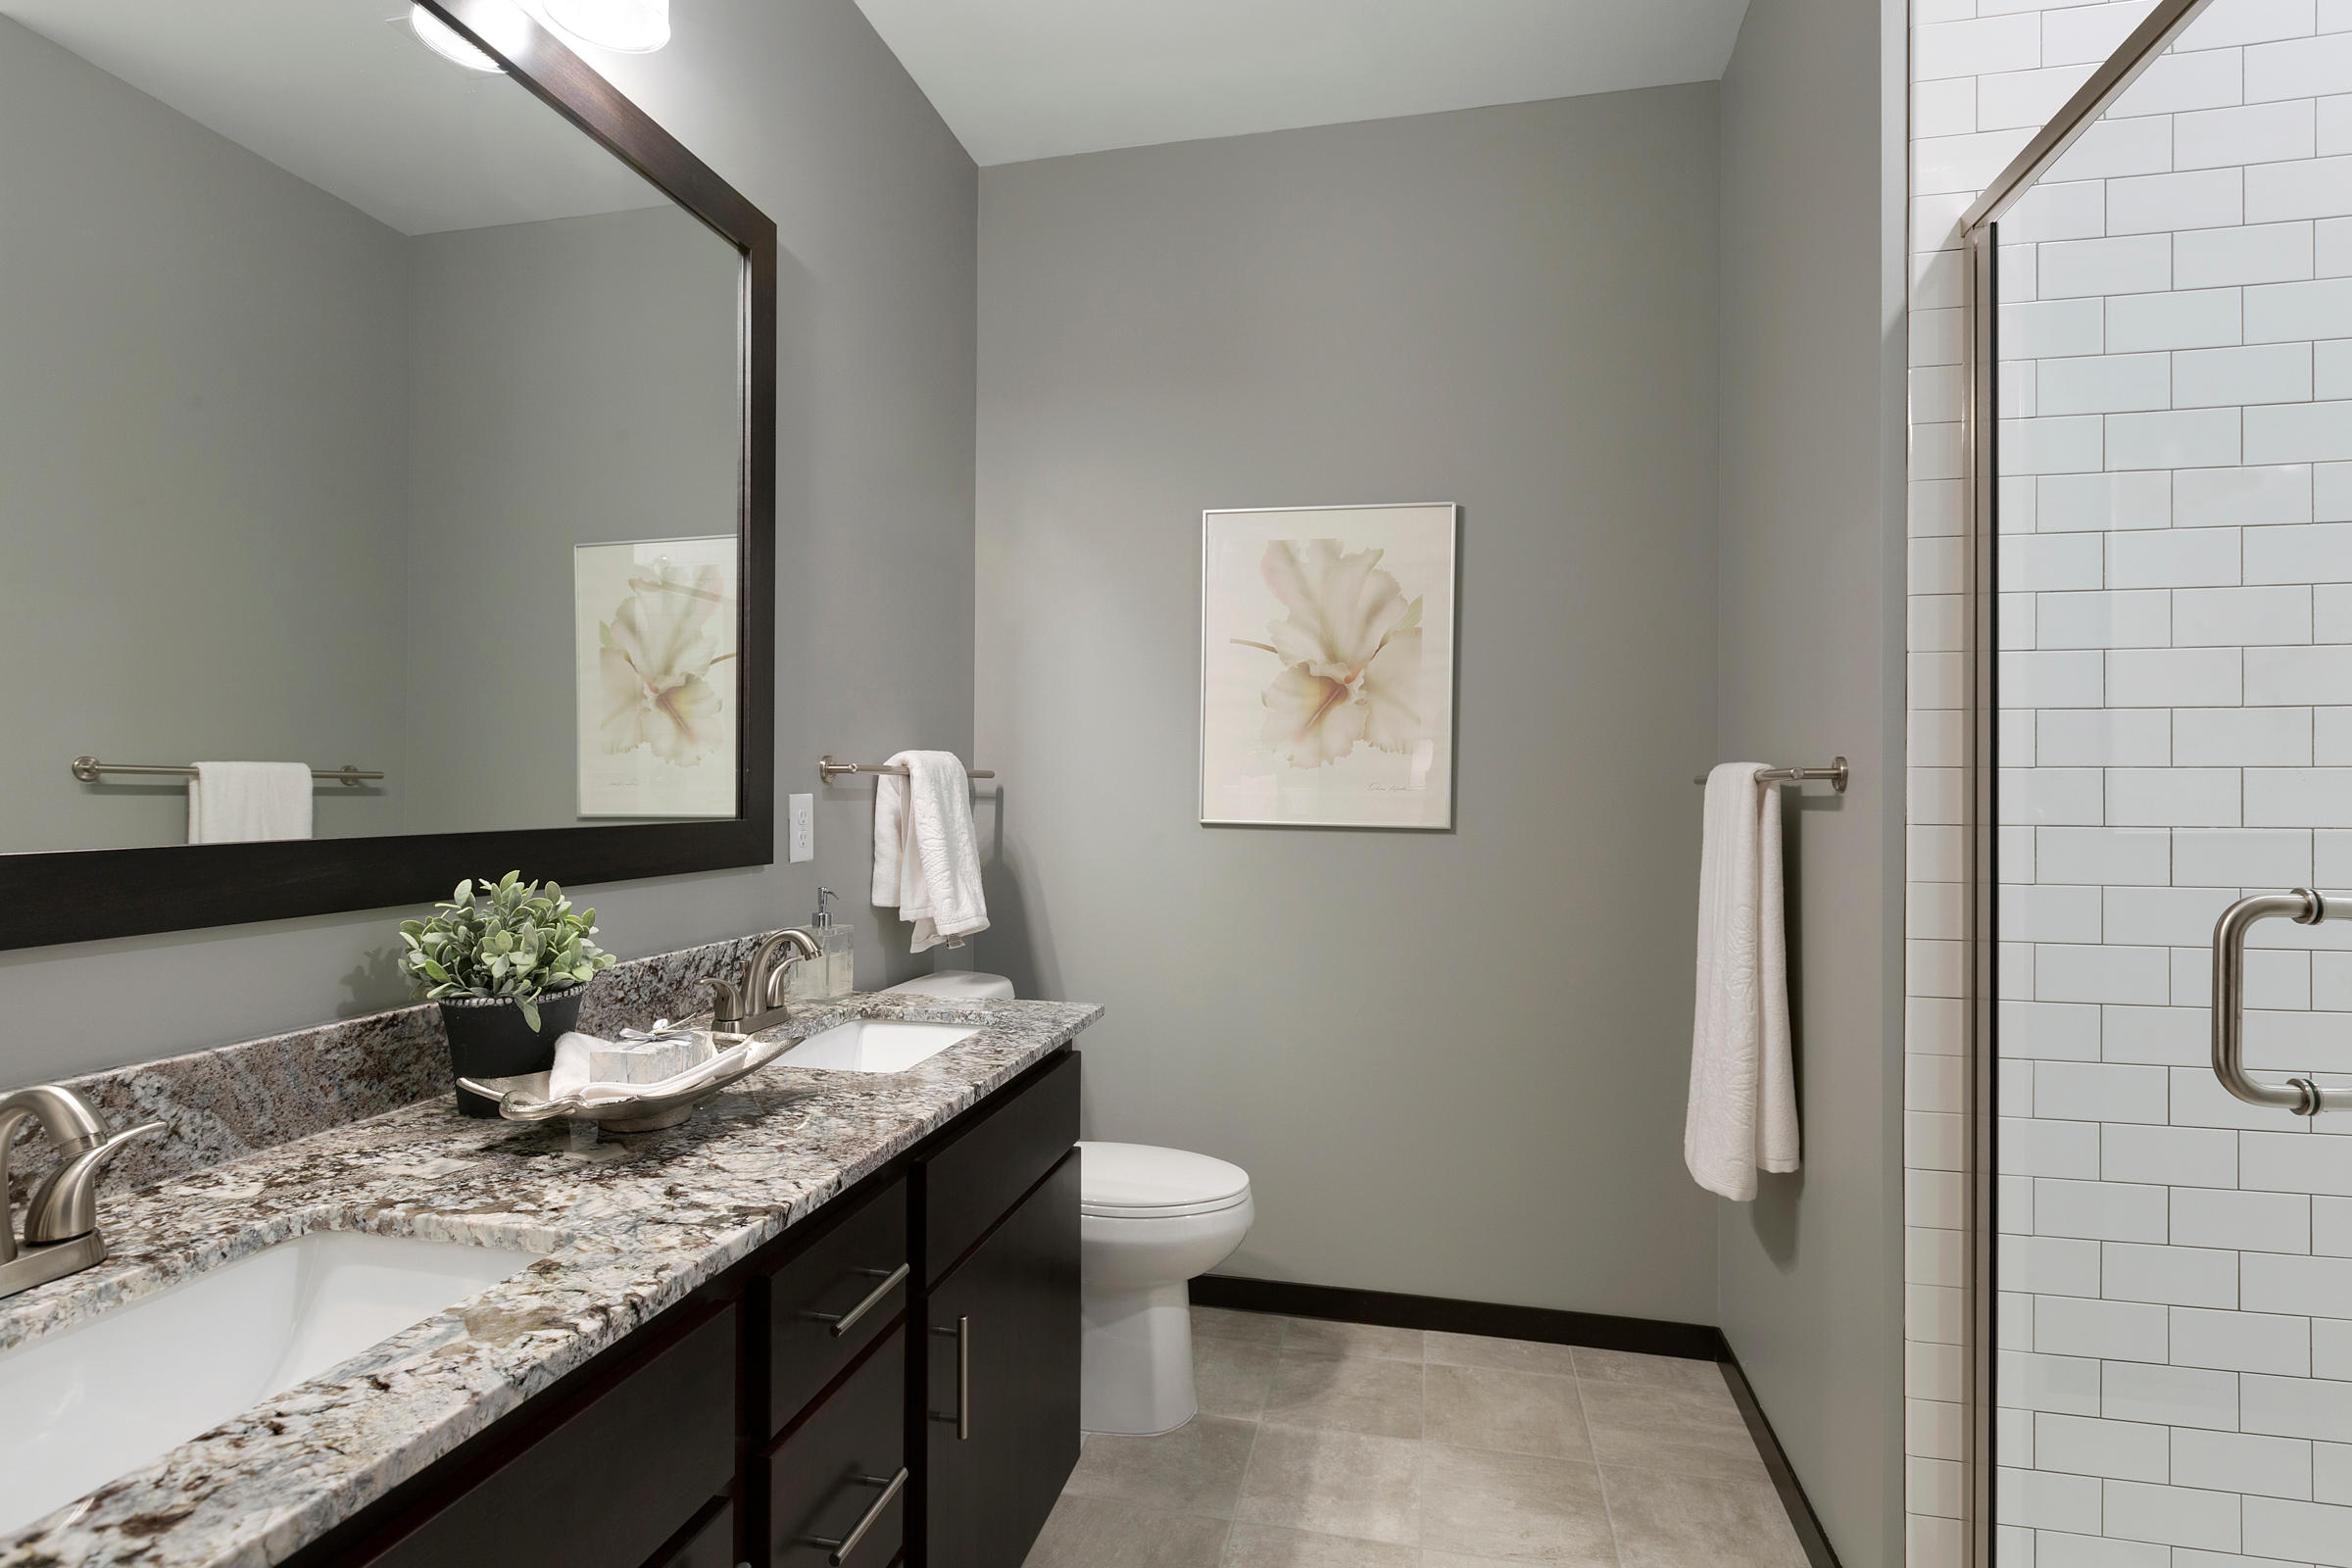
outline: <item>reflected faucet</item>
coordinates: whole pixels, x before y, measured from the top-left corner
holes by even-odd
[[[820,951],[814,936],[803,928],[789,928],[772,934],[760,946],[747,964],[741,984],[721,979],[707,980],[714,995],[712,1030],[723,1033],[753,1034],[788,1021],[789,1011],[786,1003],[790,969],[798,962],[817,957]],[[778,960],[777,954],[787,946],[795,950]]]
[[[164,1130],[162,1122],[148,1122],[110,1136],[94,1108],[75,1092],[59,1084],[30,1087],[0,1097],[0,1208],[5,1208],[10,1153],[26,1119],[37,1120],[59,1153],[60,1163],[33,1191],[25,1206],[21,1245],[14,1224],[0,1211],[0,1298],[5,1298],[102,1262],[108,1253],[97,1228],[96,1186],[103,1170],[129,1142]]]

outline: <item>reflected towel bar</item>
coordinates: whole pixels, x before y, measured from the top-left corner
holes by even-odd
[[[1846,793],[1850,775],[1848,760],[1840,754],[1829,766],[1766,768],[1756,775],[1760,781],[1773,783],[1823,780],[1831,782],[1838,793]],[[1705,785],[1708,775],[1700,774],[1693,778],[1694,784]]]
[[[906,766],[884,763],[858,763],[838,761],[828,756],[821,759],[818,767],[822,780],[829,784],[843,776],[887,774],[902,777],[907,776]],[[967,768],[967,777],[973,779],[990,779],[997,776],[993,770]]]
[[[197,768],[191,764],[127,764],[103,762],[94,757],[85,755],[74,759],[71,765],[74,778],[86,783],[102,783],[102,775],[110,773],[147,776],[197,777]],[[364,782],[383,780],[386,776],[384,772],[359,769],[356,765],[347,764],[335,769],[311,769],[314,779],[339,782],[348,787],[357,788]]]

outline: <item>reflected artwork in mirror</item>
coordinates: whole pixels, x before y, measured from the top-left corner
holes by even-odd
[[[22,945],[399,903],[493,859],[571,882],[763,862],[771,839],[774,226],[755,208],[509,0],[0,0],[0,517],[12,566],[0,579],[0,642],[19,677],[1,700],[0,812],[0,946]]]

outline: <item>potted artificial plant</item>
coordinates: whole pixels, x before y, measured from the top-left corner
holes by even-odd
[[[414,997],[439,1003],[456,1077],[482,1079],[544,1072],[552,1067],[556,1039],[574,1026],[587,980],[616,960],[589,940],[597,932],[594,909],[575,912],[557,883],[525,883],[514,870],[496,883],[463,881],[430,917],[402,921],[400,968],[412,980]],[[456,1093],[463,1114],[493,1117],[498,1102],[460,1087]]]

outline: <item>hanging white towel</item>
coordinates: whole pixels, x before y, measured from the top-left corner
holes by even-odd
[[[888,762],[907,767],[907,778],[886,773],[877,778],[874,841],[873,904],[898,909],[903,918],[912,922],[911,951],[919,953],[942,944],[988,928],[965,768],[953,753],[912,751],[896,753]]]
[[[1777,789],[1757,779],[1765,763],[1723,763],[1710,770],[1705,791],[1692,1048],[1685,1141],[1686,1164],[1700,1186],[1739,1201],[1756,1197],[1758,1169],[1781,1172],[1797,1169],[1799,1147],[1787,989],[1781,828]]]
[[[310,839],[313,835],[313,777],[309,765],[300,762],[198,761],[188,787],[188,841],[192,844]]]

